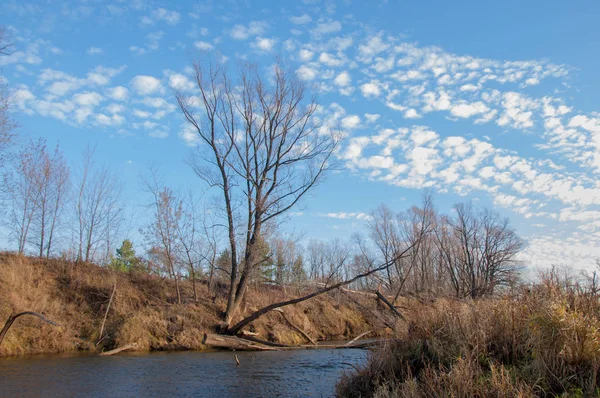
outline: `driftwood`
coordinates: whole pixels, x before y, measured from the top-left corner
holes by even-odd
[[[312,338],[303,330],[299,327],[294,324],[285,314],[282,308],[277,308],[273,310],[276,311],[280,313],[285,321],[297,332],[310,342],[312,344],[317,346],[317,342]]]
[[[277,348],[272,347],[246,339],[233,336],[222,335],[211,333],[205,333],[202,344],[209,346],[244,351],[266,351],[277,350]]]
[[[132,349],[137,347],[137,343],[132,343],[121,347],[108,351],[100,353],[99,356],[110,356],[126,350]]]
[[[252,336],[244,336],[244,339],[268,346],[273,347],[284,348],[282,349],[292,348],[293,346],[288,345],[269,341],[265,340]]]
[[[113,289],[105,314],[103,320],[99,336],[99,340],[96,344],[96,346],[104,339],[103,334],[104,329],[106,320],[111,306],[114,295],[116,291],[116,284],[115,282]]]
[[[348,346],[352,346],[356,341],[365,336],[369,334],[372,331],[368,331],[359,335],[345,345]]]
[[[363,342],[355,342],[360,338],[367,334],[365,332],[356,338],[348,343],[344,344],[333,344],[301,345],[293,346],[261,340],[251,336],[245,338],[241,338],[233,336],[221,335],[207,332],[204,336],[203,344],[214,347],[240,351],[269,351],[290,350],[313,349],[363,349],[381,345],[386,343],[386,340],[379,340]]]
[[[54,326],[60,326],[60,325],[51,320],[47,318],[43,315],[39,313],[31,311],[26,311],[14,315],[12,314],[10,315],[0,333],[0,346],[3,340],[7,333],[9,329],[15,321],[18,318],[25,315],[29,315],[34,316],[39,318],[45,322],[50,324]]]

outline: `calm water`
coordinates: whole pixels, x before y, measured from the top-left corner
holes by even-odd
[[[313,350],[258,352],[237,352],[241,365],[237,366],[232,352],[182,352],[139,354],[123,354],[111,357],[85,356],[17,358],[0,359],[0,397],[30,396],[92,396],[96,397],[147,396],[166,397],[175,396],[230,397],[329,397],[334,395],[335,385],[343,371],[352,370],[351,364],[357,365],[366,359],[367,352],[359,349],[324,350]]]

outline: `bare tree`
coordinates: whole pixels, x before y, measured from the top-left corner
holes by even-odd
[[[485,209],[476,211],[471,204],[459,204],[454,207],[456,216],[452,218],[447,218],[448,227],[438,234],[438,242],[442,245],[451,277],[457,293],[463,296],[478,297],[492,294],[497,286],[510,285],[518,277],[519,263],[515,257],[525,244],[509,226],[508,219],[502,218],[495,212]]]
[[[113,252],[112,242],[117,241],[116,236],[123,220],[122,211],[121,187],[118,176],[105,166],[96,167],[94,159],[95,148],[87,148],[83,154],[83,159],[76,184],[75,213],[76,221],[77,261],[90,261],[99,260],[98,255],[103,245],[106,250],[102,250],[105,256]]]
[[[56,240],[56,232],[61,220],[65,203],[69,188],[69,171],[64,158],[58,147],[50,154],[47,149],[45,139],[40,139],[36,141],[31,141],[21,150],[16,158],[14,170],[6,175],[4,182],[9,195],[9,201],[11,210],[9,219],[12,236],[17,243],[18,251],[22,255],[30,244],[35,248],[37,255],[49,257]]]
[[[65,204],[70,187],[70,172],[65,159],[62,153],[57,146],[52,154],[48,153],[44,146],[41,146],[40,162],[34,171],[35,185],[37,201],[32,228],[33,235],[32,242],[37,249],[39,257],[45,256],[49,258],[56,238],[56,229],[60,225],[64,211]]]
[[[266,224],[273,222],[291,208],[322,179],[324,173],[331,167],[330,158],[337,146],[338,138],[331,134],[321,133],[313,117],[317,109],[315,98],[307,98],[305,86],[290,73],[278,66],[274,68],[273,84],[266,84],[254,66],[245,66],[237,82],[233,83],[224,67],[219,65],[209,67],[207,72],[196,63],[195,68],[198,93],[194,98],[177,92],[176,98],[186,120],[197,133],[201,143],[203,164],[197,163],[194,168],[197,175],[211,186],[220,189],[231,256],[230,286],[224,320],[228,326],[237,314],[253,274],[261,260],[257,250]],[[235,228],[238,224],[244,225],[239,237]]]
[[[2,76],[0,74],[0,169],[2,169],[5,163],[7,151],[14,141],[14,131],[16,127],[16,123],[9,113],[11,103],[8,88],[4,81]],[[12,52],[12,46],[8,35],[5,28],[0,26],[0,56],[9,56]]]
[[[194,302],[198,300],[196,282],[197,274],[202,258],[202,252],[199,227],[200,227],[199,221],[200,216],[197,210],[197,202],[190,191],[184,200],[179,200],[179,204],[176,203],[176,208],[181,210],[181,216],[176,219],[175,231],[179,242],[179,247],[182,252],[181,256],[184,260],[188,268],[188,275],[192,282]]]
[[[10,212],[10,228],[13,239],[17,242],[18,252],[23,255],[29,241],[29,236],[39,205],[39,198],[40,192],[37,185],[38,180],[36,175],[43,162],[43,154],[45,151],[45,141],[39,140],[35,142],[31,141],[21,150],[17,157],[14,173],[8,174],[4,177],[5,186],[9,190]]]
[[[154,212],[152,220],[144,231],[146,239],[154,251],[154,255],[160,259],[165,267],[169,276],[176,282],[177,303],[181,304],[182,300],[179,281],[180,277],[180,263],[181,241],[178,235],[179,225],[183,215],[181,202],[177,198],[174,192],[169,188],[162,185],[159,181],[157,169],[151,166],[149,178],[143,178],[142,180],[147,190],[152,196],[153,202],[151,206]]]

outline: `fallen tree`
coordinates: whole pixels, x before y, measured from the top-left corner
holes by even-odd
[[[263,344],[238,337],[222,335],[211,333],[205,333],[202,343],[205,345],[220,348],[224,348],[243,351],[268,351],[277,350],[278,348],[273,347]]]
[[[370,331],[360,335],[356,338],[349,342],[344,344],[331,344],[287,345],[265,341],[251,336],[244,338],[233,336],[222,335],[213,333],[205,333],[203,341],[205,345],[217,348],[241,351],[274,351],[287,350],[310,349],[335,349],[368,348],[385,344],[386,340],[380,340],[364,342],[357,342],[358,339],[371,332]]]
[[[16,314],[11,314],[7,320],[4,326],[0,332],[0,346],[2,342],[8,331],[17,318],[25,315],[29,315],[37,317],[41,319],[41,320],[54,326],[60,326],[60,325],[51,320],[47,318],[43,315],[39,313],[31,311],[27,311]]]
[[[246,326],[258,318],[275,309],[303,302],[310,299],[333,290],[338,289],[351,284],[356,281],[374,274],[385,270],[391,266],[397,261],[403,258],[416,245],[417,241],[415,241],[394,258],[376,267],[372,268],[349,279],[325,287],[306,295],[292,299],[276,303],[271,304],[256,311],[226,330],[226,333],[230,335],[236,335]],[[425,232],[423,230],[421,236],[423,236]]]

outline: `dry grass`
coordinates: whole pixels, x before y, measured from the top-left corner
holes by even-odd
[[[423,305],[413,309],[412,323],[397,341],[372,354],[367,365],[358,371],[345,376],[338,386],[338,395],[345,397],[435,397],[440,396],[465,397],[595,396],[599,394],[600,334],[600,304],[595,296],[576,294],[547,286],[521,296],[489,299],[472,302],[438,300],[430,305]]]
[[[61,352],[75,350],[105,350],[137,341],[140,350],[202,349],[203,332],[215,330],[225,306],[225,285],[216,295],[208,294],[206,285],[198,285],[199,300],[194,304],[191,283],[182,281],[184,304],[176,304],[175,286],[172,281],[144,274],[132,274],[113,271],[91,264],[78,264],[57,260],[44,260],[0,253],[0,327],[11,313],[29,310],[40,312],[62,326],[56,327],[45,324],[33,317],[20,317],[9,331],[0,349],[0,355],[14,355]],[[348,339],[366,331],[383,332],[385,326],[381,320],[390,315],[372,313],[374,300],[350,299],[341,293],[332,293],[285,309],[287,317],[316,339]],[[304,339],[287,325],[279,313],[273,312],[256,320],[249,328],[258,332],[261,338],[288,344],[306,343]],[[272,285],[254,288],[248,295],[243,315],[275,301],[302,293],[297,291],[284,291]],[[107,335],[97,346],[102,322],[115,282],[117,287],[115,296],[109,311],[103,335]]]

